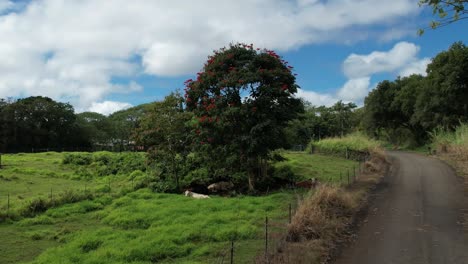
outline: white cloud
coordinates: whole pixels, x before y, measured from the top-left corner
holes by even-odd
[[[361,77],[363,78],[352,79],[348,80],[343,86],[337,93],[338,96],[341,100],[354,102],[356,103],[360,103],[364,97],[368,94],[369,90],[370,81],[370,77]]]
[[[313,105],[318,106],[324,105],[326,106],[330,106],[337,102],[339,100],[336,96],[331,94],[317,93],[317,92],[300,89],[298,89],[296,96],[304,99],[309,102]]]
[[[417,29],[413,28],[390,28],[384,32],[380,34],[379,33],[378,40],[381,42],[389,42],[401,39],[404,37],[410,36],[416,37],[417,35]]]
[[[44,0],[30,2],[0,17],[0,34],[2,38],[0,45],[0,97],[11,96],[45,95],[55,99],[69,101],[79,109],[87,109],[95,102],[100,102],[109,94],[122,91],[122,86],[113,84],[113,77],[131,77],[143,72],[159,76],[174,76],[182,74],[191,74],[200,69],[205,57],[214,50],[231,42],[241,41],[283,51],[297,48],[303,45],[328,41],[352,41],[355,35],[347,32],[357,25],[362,32],[376,24],[390,28],[389,22],[419,12],[414,0],[362,0],[358,1],[278,0],[222,0],[188,1],[179,0],[167,1],[130,1],[124,0],[104,1],[86,0],[80,1]],[[11,1],[0,0],[0,10],[11,9]],[[374,8],[378,2],[379,8]]]
[[[13,2],[12,2],[8,0],[0,0],[0,14],[14,7],[14,6]]]
[[[99,103],[93,102],[91,106],[88,110],[88,111],[100,113],[106,115],[108,115],[114,112],[132,107],[132,105],[128,103],[124,102],[108,101],[104,101]]]
[[[419,74],[426,77],[427,73],[426,74],[427,65],[431,62],[431,58],[423,58],[423,59],[415,61],[406,66],[402,69],[400,70],[399,75],[399,76],[404,77],[411,76],[409,75],[415,74]]]
[[[403,78],[412,74],[417,74],[426,75],[426,70],[427,66],[432,60],[428,58],[418,59],[419,46],[412,43],[404,42],[399,42],[390,51],[374,51],[366,55],[362,55],[352,54],[347,57],[343,63],[343,72],[349,78],[344,85],[333,94],[323,94],[310,91],[299,90],[298,95],[306,99],[315,105],[330,105],[339,100],[347,102],[353,102],[361,106],[367,93],[376,86],[375,84],[371,87],[370,83],[372,74],[380,73],[384,72],[397,74]]]
[[[399,42],[390,50],[386,52],[375,51],[367,55],[363,55],[353,54],[349,55],[343,63],[343,71],[348,78],[356,78],[363,77],[382,72],[392,72],[401,68],[407,65],[415,60],[420,48],[413,43],[403,42]]]

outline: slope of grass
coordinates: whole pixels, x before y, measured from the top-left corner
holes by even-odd
[[[63,159],[67,153],[48,152],[44,153],[24,154],[2,154],[2,167],[0,170],[0,214],[7,212],[9,199],[9,214],[15,214],[19,210],[27,206],[29,202],[35,199],[43,199],[45,200],[56,199],[66,192],[82,192],[86,189],[92,193],[104,190],[110,186],[113,191],[116,192],[123,188],[130,188],[131,184],[125,175],[114,175],[98,176],[91,173],[84,168],[79,168],[74,166],[62,164]],[[83,177],[84,173],[88,177]]]
[[[357,160],[361,158],[358,153],[363,153],[370,152],[376,149],[381,148],[381,142],[371,139],[364,135],[360,133],[354,133],[341,138],[328,138],[318,141],[310,143],[308,147],[309,153],[313,149],[323,154],[335,156],[340,157],[346,157]]]
[[[321,182],[337,183],[346,181],[346,175],[349,169],[351,174],[354,168],[358,169],[359,163],[355,161],[331,156],[326,156],[318,154],[309,154],[305,152],[285,152],[281,154],[288,160],[276,164],[279,166],[289,165],[296,176],[300,179],[304,180],[313,178],[317,178]]]
[[[232,239],[236,240],[236,258],[251,258],[263,244],[261,238],[263,218],[267,215],[274,219],[285,219],[286,208],[293,197],[292,193],[283,192],[260,197],[241,196],[234,198],[215,197],[204,200],[198,200],[174,194],[157,194],[146,189],[142,189],[113,200],[107,206],[104,197],[99,201],[85,201],[48,210],[44,215],[14,223],[7,231],[4,225],[0,227],[0,233],[15,232],[32,233],[20,239],[24,245],[43,248],[52,245],[32,263],[150,263],[163,261],[173,263],[208,263],[217,259],[220,253],[227,249]],[[19,259],[18,252],[9,251],[10,258],[4,263],[12,263]],[[76,230],[59,234],[64,225],[72,225]],[[4,246],[0,252],[6,253]],[[21,227],[27,232],[20,232]]]

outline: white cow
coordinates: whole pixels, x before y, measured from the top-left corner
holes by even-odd
[[[190,197],[197,199],[204,199],[211,198],[208,195],[200,194],[192,192],[192,191],[187,190],[184,192],[185,196]]]

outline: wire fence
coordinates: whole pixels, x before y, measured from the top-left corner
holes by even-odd
[[[78,188],[60,188],[53,185],[47,190],[43,189],[39,192],[19,192],[21,193],[6,192],[0,193],[0,223],[8,219],[14,219],[20,217],[30,217],[47,210],[64,204],[78,202],[84,200],[91,199],[106,194],[120,196],[118,195],[123,195],[135,189],[135,185],[134,181],[112,181],[112,177],[106,177],[108,178],[100,182],[88,182]]]
[[[298,248],[292,248],[285,245],[288,244],[287,240],[288,228],[292,221],[297,210],[304,199],[304,194],[300,194],[296,192],[296,202],[289,203],[287,212],[283,217],[277,218],[266,216],[262,224],[264,230],[262,234],[263,246],[261,251],[257,253],[255,260],[253,262],[258,264],[271,263],[286,263],[297,264],[297,254],[306,254],[308,250],[307,248],[303,248],[298,252]],[[339,184],[340,186],[345,187],[352,186],[364,173],[364,163],[367,159],[366,157],[355,166],[348,168],[340,173]],[[242,245],[243,240],[232,240],[219,255],[218,259],[215,263],[223,264],[230,263],[242,263],[237,261],[236,254],[236,248]],[[332,184],[335,182],[326,182]]]

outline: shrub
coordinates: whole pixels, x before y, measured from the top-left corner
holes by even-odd
[[[92,160],[92,158],[91,154],[87,153],[68,153],[66,154],[65,154],[62,162],[63,164],[80,165],[87,165],[91,164]]]

